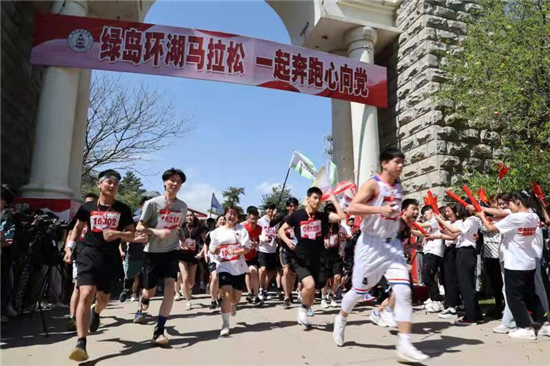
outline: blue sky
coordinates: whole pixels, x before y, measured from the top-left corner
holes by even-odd
[[[123,74],[123,78],[130,85],[145,82],[148,86],[164,91],[166,99],[172,101],[176,109],[175,114],[192,116],[190,123],[195,129],[163,150],[152,155],[153,163],[137,163],[137,169],[152,164],[157,172],[173,166],[180,168],[187,174],[188,179],[179,195],[193,208],[205,210],[209,207],[212,191],[222,201],[221,191],[230,186],[245,187],[246,195],[241,198],[241,206],[260,205],[262,194],[270,192],[273,185],[282,183],[293,151],[297,150],[313,160],[319,167],[324,163],[323,136],[331,131],[331,99],[247,86],[170,77],[133,74]],[[227,1],[176,2],[156,1],[144,22],[190,28],[198,28],[239,34],[289,44],[290,38],[281,20],[272,8],[264,1],[231,2]],[[294,195],[301,199],[311,182],[292,171],[288,182]],[[162,182],[159,176],[144,176],[142,180],[146,189],[162,191]]]

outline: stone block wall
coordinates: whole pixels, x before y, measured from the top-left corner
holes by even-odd
[[[381,148],[392,146],[399,146],[406,153],[406,165],[402,178],[405,193],[408,197],[421,198],[429,188],[440,197],[444,196],[444,190],[454,184],[461,175],[464,168],[485,169],[500,153],[499,145],[500,139],[498,132],[472,128],[467,121],[457,119],[446,109],[443,101],[437,101],[433,94],[446,79],[441,67],[446,61],[446,57],[456,51],[466,34],[467,28],[465,21],[469,16],[469,12],[476,6],[475,0],[404,0],[397,13],[396,24],[402,31],[397,41],[376,55],[375,63],[388,67],[388,89],[389,107],[378,111]]]
[[[32,43],[34,21],[37,11],[33,2],[21,1],[1,1],[1,111],[2,115],[1,136],[1,183],[10,185],[13,189],[18,189],[24,184],[28,182],[31,167],[32,153],[35,134],[35,120],[44,67],[30,65],[29,60]]]

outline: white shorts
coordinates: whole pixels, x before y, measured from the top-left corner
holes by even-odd
[[[77,279],[78,271],[76,261],[73,261],[72,268],[72,272],[73,280],[76,280]]]
[[[388,243],[386,240],[371,237],[363,233],[358,239],[355,250],[352,283],[353,290],[357,293],[363,295],[369,290],[378,284],[383,275],[390,285],[404,284],[410,286],[409,272],[402,248],[400,240],[396,239]]]

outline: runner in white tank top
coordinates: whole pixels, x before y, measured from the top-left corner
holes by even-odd
[[[419,363],[423,362],[429,358],[413,346],[410,339],[412,314],[411,293],[409,274],[398,233],[400,225],[399,214],[402,198],[401,186],[398,180],[404,166],[404,154],[399,150],[391,148],[380,153],[380,165],[383,173],[374,176],[362,185],[350,205],[349,210],[350,214],[363,216],[362,233],[358,240],[355,251],[352,281],[352,290],[345,295],[342,301],[341,311],[336,317],[334,325],[333,338],[337,346],[343,346],[345,327],[348,315],[356,304],[368,290],[377,284],[384,275],[392,288],[395,297],[395,304],[394,317],[398,324],[399,332],[399,339],[397,345],[397,357],[399,361]],[[390,311],[388,307],[384,310]]]

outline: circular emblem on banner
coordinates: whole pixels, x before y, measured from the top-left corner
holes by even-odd
[[[84,29],[76,29],[70,33],[67,39],[68,44],[70,48],[74,51],[79,53],[83,53],[89,51],[93,45],[94,41],[93,42],[93,37],[90,32]]]

